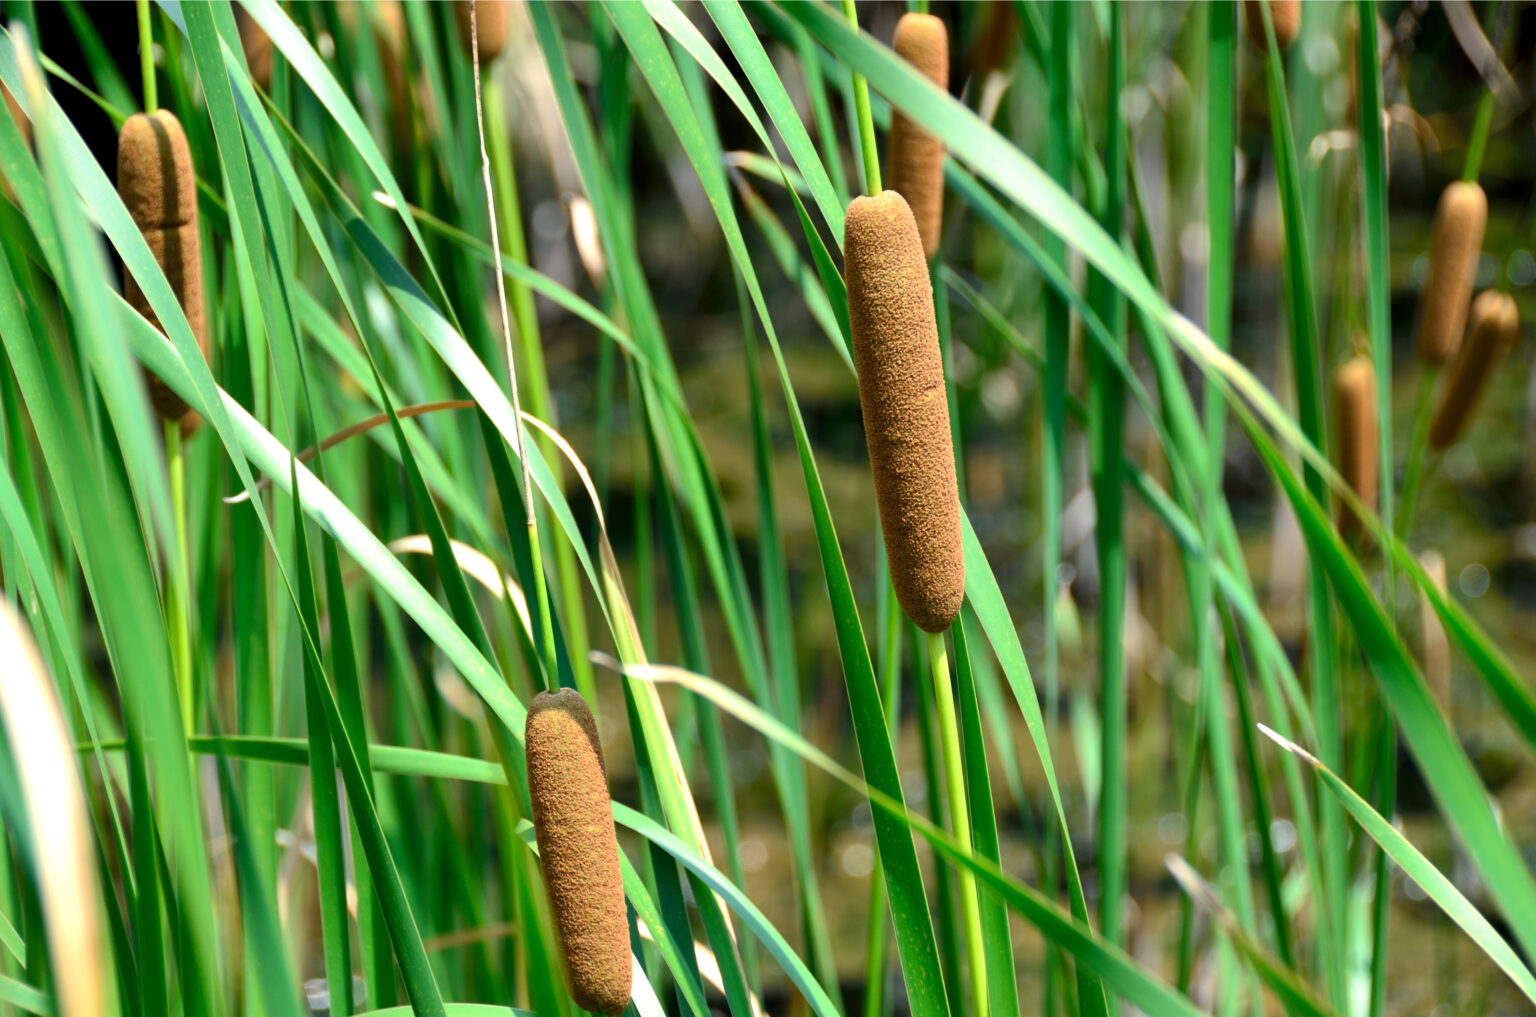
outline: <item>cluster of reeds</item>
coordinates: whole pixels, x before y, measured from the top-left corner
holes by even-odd
[[[1423,388],[1405,471],[1387,392],[1393,313],[1383,109],[1399,102],[1411,47],[1384,45],[1374,9],[1252,0],[1179,9],[1029,4],[895,8],[817,3],[269,4],[220,5],[137,5],[140,103],[112,38],[68,7],[84,68],[37,59],[53,28],[46,8],[23,4],[0,41],[0,85],[20,132],[1,119],[0,238],[0,722],[0,1005],[63,1017],[295,1013],[306,981],[334,1012],[462,1014],[483,1003],[543,1014],[848,1014],[1087,1017],[1285,1010],[1308,1017],[1392,1011],[1404,949],[1392,941],[1411,884],[1486,955],[1475,985],[1536,1002],[1536,883],[1518,852],[1520,794],[1491,795],[1453,724],[1451,672],[1496,704],[1500,737],[1536,746],[1523,648],[1496,646],[1446,561],[1467,546],[1443,525],[1416,559],[1412,478],[1462,440],[1521,330],[1513,296],[1475,286],[1489,212],[1475,163],[1440,197],[1415,335]],[[1263,295],[1236,294],[1245,220],[1267,216],[1278,190],[1292,378],[1271,385],[1235,326]],[[1259,570],[1230,464],[1243,459],[1284,499],[1305,598]],[[700,416],[698,362],[675,340],[698,320],[729,321],[741,363],[712,351],[708,386],[739,365],[744,413]],[[114,196],[81,131],[47,97],[63,83],[122,121]],[[160,337],[143,269],[161,271],[205,358],[184,364]],[[856,382],[869,473],[823,453]],[[224,401],[218,432],[184,448],[186,375]],[[1413,757],[1441,822],[1399,824],[1398,758]],[[166,443],[145,439],[141,387],[121,382],[128,355],[142,362]],[[805,363],[848,381],[807,417]],[[1268,144],[1240,128],[1260,75],[1270,103]],[[1148,125],[1159,120],[1182,149],[1146,176]],[[1316,260],[1359,241],[1361,269],[1341,284]],[[119,283],[92,255],[104,242],[141,270]],[[552,397],[541,337],[558,333],[564,388]],[[1198,279],[1206,306],[1187,309],[1159,280]],[[787,334],[801,303],[831,347]],[[1334,198],[1363,224],[1329,230]],[[739,424],[751,455],[717,454]],[[1345,488],[1331,514],[1327,451]],[[1179,38],[1167,59],[1139,39]]]

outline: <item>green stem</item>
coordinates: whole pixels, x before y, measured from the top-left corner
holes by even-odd
[[[1396,517],[1394,521],[1396,536],[1400,539],[1407,538],[1426,468],[1428,434],[1432,415],[1432,400],[1439,372],[1439,366],[1427,364],[1421,369],[1419,390],[1416,400],[1413,430]]]
[[[521,266],[530,266],[515,171],[514,155],[502,105],[502,93],[485,73],[483,96],[488,153],[491,162],[498,223],[502,232],[502,253]],[[518,351],[522,368],[519,377],[532,416],[553,426],[557,425],[548,379],[533,292],[525,283],[509,279],[507,296],[518,337]],[[556,539],[554,543],[556,579],[559,585],[563,625],[577,687],[589,701],[595,701],[595,682],[588,654],[589,639],[581,588],[574,554],[568,543]],[[553,468],[561,459],[552,441],[542,438],[537,445]],[[564,472],[556,467],[557,479]]]
[[[502,238],[502,252],[517,264],[525,266],[529,264],[510,139],[503,110],[501,93],[486,71],[483,94],[487,143],[492,169],[496,207]],[[514,278],[507,281],[508,300],[518,335],[521,370],[519,378],[530,414],[553,425],[552,405],[533,295],[529,287]]]
[[[939,723],[952,833],[961,851],[970,854],[972,842],[957,720],[945,641],[942,633],[929,633],[930,670]],[[979,905],[973,874],[967,869],[959,869],[958,880],[971,984],[972,1009],[975,1017],[987,1017],[988,1005],[984,941],[982,935]]]
[[[528,521],[531,568],[534,576],[541,631],[541,648],[544,665],[544,685],[546,691],[556,691],[559,686],[558,668],[552,620],[550,616],[548,590],[543,571],[539,532],[536,517],[530,516]]]
[[[883,190],[879,165],[879,160],[867,82],[863,75],[854,72],[853,81],[860,142],[865,173],[866,192],[870,195],[877,195]],[[857,14],[854,0],[843,0],[843,11],[850,24],[857,30]]]
[[[1487,89],[1480,98],[1473,129],[1469,142],[1467,155],[1461,179],[1466,182],[1475,182],[1478,178],[1485,150],[1495,103],[1493,92]]]
[[[165,420],[164,427],[168,473],[176,542],[168,561],[165,601],[165,611],[170,631],[172,658],[185,729],[190,733],[193,729],[194,713],[188,609],[187,536],[184,458],[179,420]]]
[[[525,514],[529,535],[531,561],[537,604],[540,612],[546,688],[553,690],[559,683],[552,622],[550,618],[547,582],[543,572],[538,521],[525,438],[516,362],[510,333],[509,310],[504,274],[499,271],[494,274],[497,285],[498,298],[508,371],[508,385],[516,419],[515,450],[521,463]],[[494,251],[501,252],[494,187],[492,181],[486,133],[486,108],[484,92],[495,94],[495,89],[483,89],[477,48],[473,55],[477,129],[482,163],[482,176],[490,222],[491,246]],[[493,111],[496,104],[494,98],[491,103]]]
[[[156,76],[154,60],[152,26],[149,0],[136,0],[141,72],[145,108],[146,112],[153,112],[158,109]]]
[[[1382,1017],[1386,987],[1390,919],[1391,879],[1393,863],[1384,850],[1378,849],[1375,855],[1372,960],[1368,1016]],[[1383,710],[1383,725],[1376,767],[1378,786],[1377,811],[1390,820],[1395,814],[1397,740],[1394,720],[1389,712]]]
[[[876,612],[879,635],[879,688],[887,728],[891,732],[892,748],[896,748],[896,729],[899,716],[902,614],[890,583],[888,567],[881,536]],[[870,883],[870,894],[866,932],[866,988],[864,1017],[882,1017],[885,1011],[885,990],[886,955],[885,934],[887,917],[885,879],[882,857],[876,844]]]

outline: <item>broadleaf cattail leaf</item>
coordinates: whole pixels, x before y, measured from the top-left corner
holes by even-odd
[[[1338,472],[1365,506],[1374,510],[1377,498],[1379,473],[1376,374],[1372,359],[1367,354],[1356,354],[1337,369],[1333,383],[1336,422],[1338,429]],[[1360,532],[1363,528],[1360,520],[1351,507],[1341,503],[1338,524],[1342,532]]]
[[[579,693],[569,688],[534,696],[528,711],[525,740],[528,781],[544,885],[563,959],[566,982],[573,998],[584,1010],[617,1015],[629,1004],[632,968],[622,877],[602,750],[592,713]]]
[[[925,258],[931,260],[938,250],[942,230],[944,146],[938,138],[899,111],[893,111],[890,130],[889,170],[892,189],[899,193],[910,207],[921,237]],[[893,39],[893,49],[939,87],[947,91],[949,74],[949,40],[945,22],[934,15],[910,12],[900,18]]]
[[[208,351],[206,332],[195,175],[187,139],[178,118],[168,110],[160,109],[151,114],[136,113],[125,120],[118,139],[117,180],[119,194],[181,305],[193,335],[206,358]],[[158,414],[165,420],[179,420],[183,434],[191,434],[200,419],[175,392],[149,373],[151,399]],[[132,275],[125,277],[124,299],[158,329],[159,321]]]
[[[1469,314],[1468,335],[1444,382],[1430,427],[1429,444],[1432,449],[1443,450],[1456,441],[1476,407],[1494,370],[1519,336],[1519,311],[1512,296],[1496,291],[1484,291],[1473,303]]]
[[[893,585],[902,609],[918,626],[929,632],[943,632],[955,618],[964,596],[965,571],[958,494],[945,385],[930,282],[917,225],[904,198],[889,189],[874,197],[857,197],[850,205],[845,225],[845,273],[862,412]]]
[[[510,14],[508,0],[455,0],[453,5],[456,27],[466,54],[471,53],[472,39],[471,8],[473,4],[477,22],[479,54],[482,67],[496,60],[505,48],[508,38]]]
[[[1287,51],[1299,34],[1301,25],[1301,5],[1299,0],[1244,0],[1244,14],[1247,32],[1254,47],[1264,53],[1268,48],[1261,4],[1268,6],[1277,44],[1282,53]]]
[[[1463,336],[1487,219],[1487,198],[1482,188],[1475,182],[1458,181],[1448,186],[1440,198],[1431,235],[1429,271],[1424,287],[1418,323],[1417,344],[1419,355],[1427,362],[1444,365],[1456,355]]]

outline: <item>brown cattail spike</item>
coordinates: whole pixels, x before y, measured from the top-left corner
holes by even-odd
[[[135,114],[125,121],[118,140],[118,188],[123,201],[179,301],[193,335],[206,358],[207,353],[195,179],[187,139],[176,116],[164,109],[151,114]],[[197,427],[198,417],[174,391],[150,374],[151,398],[159,415],[166,420],[180,420],[183,433],[188,435]],[[129,276],[125,278],[125,299],[142,315],[158,327],[162,326],[136,282]]]
[[[1339,435],[1338,472],[1366,508],[1375,509],[1377,495],[1379,462],[1376,376],[1374,366],[1369,356],[1362,354],[1353,357],[1337,370],[1334,380],[1335,411]],[[1343,532],[1360,532],[1362,520],[1346,505],[1340,504],[1339,527]]]
[[[944,377],[927,265],[911,210],[900,195],[888,189],[875,197],[858,197],[849,206],[845,227],[845,273],[864,424],[893,585],[902,608],[917,625],[928,632],[943,632],[953,621],[963,600],[965,577],[959,503]]]
[[[890,186],[906,200],[918,226],[925,258],[931,260],[938,250],[942,227],[944,147],[939,139],[898,111],[893,111],[890,133]],[[941,88],[947,91],[949,66],[948,35],[945,23],[939,18],[928,14],[908,13],[900,17],[893,40],[893,50]]]
[[[1442,193],[1432,230],[1429,270],[1423,293],[1418,325],[1417,345],[1420,356],[1427,362],[1443,365],[1453,358],[1462,340],[1486,224],[1488,207],[1485,193],[1477,183],[1461,181],[1451,184]]]
[[[1518,308],[1511,296],[1495,291],[1485,291],[1473,302],[1469,315],[1468,335],[1444,382],[1429,431],[1429,446],[1435,450],[1443,450],[1455,442],[1463,430],[1497,365],[1519,336]]]
[[[1252,45],[1261,52],[1266,52],[1268,48],[1261,7],[1261,3],[1269,8],[1277,44],[1282,54],[1288,50],[1299,34],[1301,25],[1301,6],[1299,0],[1244,0],[1244,13],[1247,30]]]
[[[600,742],[592,714],[580,694],[570,688],[535,696],[528,711],[525,739],[527,775],[544,885],[562,955],[567,985],[576,1004],[588,1011],[616,1015],[623,1011],[630,999],[632,967],[626,909],[616,837]]]
[[[482,68],[497,59],[505,47],[508,37],[510,12],[507,0],[473,0],[478,24],[479,55]],[[455,18],[460,38],[466,53],[470,53],[472,43],[471,0],[455,0],[454,7]]]

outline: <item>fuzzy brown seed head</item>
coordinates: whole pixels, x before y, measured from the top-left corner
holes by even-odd
[[[263,91],[270,90],[273,66],[274,44],[268,35],[243,7],[237,6],[235,11],[237,27],[243,52],[251,78]]]
[[[1429,271],[1423,292],[1418,324],[1417,345],[1420,357],[1431,363],[1445,364],[1455,356],[1463,336],[1487,219],[1487,201],[1485,193],[1477,183],[1460,181],[1449,185],[1441,195],[1432,231]]]
[[[889,172],[891,189],[901,194],[911,209],[920,233],[925,259],[931,259],[938,250],[942,228],[944,146],[939,139],[898,111],[893,111],[890,134]],[[900,17],[893,40],[894,51],[941,88],[947,90],[949,71],[948,32],[941,18],[926,14],[908,13]]]
[[[188,142],[178,119],[170,111],[162,109],[152,114],[134,114],[126,119],[120,133],[118,147],[118,189],[126,208],[140,229],[181,226],[196,219],[196,185]]]
[[[507,0],[476,0],[478,28],[479,53],[482,68],[497,59],[505,47],[508,37],[510,12]],[[466,53],[471,53],[472,35],[470,0],[455,0],[454,13],[459,35]]]
[[[1512,296],[1495,291],[1484,291],[1473,303],[1469,313],[1468,335],[1442,386],[1440,398],[1430,425],[1429,442],[1431,449],[1442,450],[1456,441],[1479,401],[1494,370],[1519,337],[1520,328],[1518,310]]]
[[[586,1011],[619,1015],[630,999],[632,966],[621,870],[602,753],[594,719],[584,699],[573,689],[562,689],[555,693],[538,693],[529,706],[525,738],[527,775],[544,885],[562,955],[567,984],[574,1000]]]
[[[1370,356],[1361,354],[1353,357],[1338,369],[1334,378],[1335,413],[1339,433],[1338,470],[1343,479],[1367,507],[1374,509],[1377,496],[1379,464],[1376,376]],[[1344,532],[1360,532],[1362,522],[1347,505],[1340,504],[1339,527]]]
[[[1267,52],[1268,46],[1260,4],[1268,5],[1278,47],[1282,53],[1286,52],[1299,34],[1301,23],[1300,0],[1244,0],[1244,12],[1246,25],[1250,40],[1254,47],[1262,52]]]
[[[126,120],[120,133],[118,152],[118,188],[123,201],[182,308],[199,349],[207,356],[207,348],[195,180],[187,139],[175,115],[163,109],[151,114],[135,114]],[[176,393],[151,373],[148,377],[152,402],[162,419],[180,421],[183,435],[190,435],[197,427],[198,417]],[[164,330],[137,283],[125,273],[124,298],[151,323]]]
[[[959,504],[945,385],[927,264],[912,213],[901,195],[889,189],[874,197],[858,197],[849,206],[845,227],[845,266],[851,327],[865,430],[893,585],[902,608],[917,625],[928,632],[941,632],[953,622],[964,596],[965,571]]]
[[[207,352],[199,237],[196,221],[176,227],[143,230],[142,235],[178,299],[193,335],[206,358]],[[157,413],[164,419],[179,419],[185,437],[196,431],[200,417],[176,393],[151,372],[147,372],[151,399]],[[128,303],[158,329],[165,330],[133,277],[125,273],[124,296]]]

